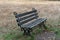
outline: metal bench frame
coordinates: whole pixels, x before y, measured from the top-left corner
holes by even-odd
[[[39,17],[38,16],[37,10],[35,8],[32,8],[32,11],[29,11],[30,12],[22,13],[22,14],[18,14],[15,11],[14,13],[18,26],[20,26],[21,30],[24,31],[24,35],[30,35],[31,30],[31,32],[33,27],[37,26],[37,25],[43,26],[46,29],[45,23],[47,19],[45,18],[46,19],[40,18],[40,19],[38,19]],[[32,21],[32,23],[30,23],[30,24],[28,23],[28,24],[25,23],[30,22],[30,21],[35,19],[35,20],[39,20],[38,22],[36,21],[34,22]],[[27,26],[26,27],[23,27],[23,24],[29,25],[28,24],[30,25],[29,27]],[[26,20],[27,18],[30,18],[30,19]],[[25,17],[22,17],[22,16],[25,16]],[[30,17],[32,17],[31,19]],[[39,24],[38,22],[40,22]],[[36,25],[34,23],[36,23]],[[33,27],[31,25],[33,25]],[[28,15],[26,16],[26,15]],[[23,20],[25,20],[23,21]],[[44,20],[42,21],[42,20]],[[30,15],[29,15],[30,14]],[[22,18],[21,17],[22,17]],[[41,20],[41,21],[40,20]],[[22,21],[22,22],[21,21]],[[33,23],[33,24],[32,23]],[[25,26],[25,25],[24,25]]]

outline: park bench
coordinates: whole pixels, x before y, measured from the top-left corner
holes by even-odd
[[[38,25],[40,25],[41,27],[41,25],[46,29],[45,23],[47,19],[45,18],[39,18],[37,11],[35,8],[31,8],[33,9],[31,11],[20,14],[17,14],[15,11],[14,14],[15,15],[18,26],[20,26],[21,30],[25,31],[24,32],[24,35],[29,35],[31,33],[32,29],[33,28]]]

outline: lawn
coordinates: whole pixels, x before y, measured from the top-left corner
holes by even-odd
[[[56,38],[60,38],[60,32],[59,32],[60,31],[60,4],[56,3],[55,4],[53,3],[53,4],[51,4],[49,3],[49,4],[47,3],[47,4],[44,4],[44,3],[43,4],[29,4],[29,5],[23,4],[23,5],[19,4],[16,5],[16,4],[13,5],[13,4],[0,4],[0,40],[25,40],[26,39],[26,40],[34,40],[35,39],[36,34],[41,33],[42,30],[39,29],[38,27],[37,29],[35,28],[34,31],[32,32],[32,36],[30,36],[28,38],[26,36],[23,36],[23,34],[22,34],[23,32],[20,31],[20,27],[17,26],[17,23],[14,16],[13,13],[15,11],[19,13],[25,12],[31,10],[33,7],[36,8],[38,10],[38,15],[39,15],[39,17],[42,17],[43,18],[44,17],[44,18],[47,18],[47,21],[46,24],[48,28],[48,30],[53,31],[56,34]],[[36,29],[36,30],[35,30]],[[35,32],[36,31],[36,32]]]
[[[12,32],[5,35],[4,36],[4,40],[35,40],[35,37],[36,35],[41,33],[42,31],[42,29],[38,28],[36,28],[38,29],[34,28],[35,30],[31,33],[31,36],[25,36],[24,37],[23,32],[19,31],[10,31]],[[51,27],[47,26],[49,32],[50,31],[51,31],[55,33],[56,35],[56,40],[60,38],[60,28],[55,27]]]

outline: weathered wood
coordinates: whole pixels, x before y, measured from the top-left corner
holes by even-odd
[[[21,18],[21,17],[16,19],[17,21],[18,22],[24,20],[25,20],[31,17],[36,16],[37,19],[37,14],[33,14],[26,16]]]
[[[39,16],[35,16],[33,17],[28,19],[21,22],[20,23],[21,25],[26,23],[37,18]]]
[[[33,8],[32,11],[26,12],[21,14],[17,14],[15,11],[14,14],[15,15],[18,26],[20,26],[22,31],[23,29],[24,31],[25,36],[26,35],[30,34],[30,33],[32,30],[32,28],[40,24],[41,26],[43,23],[44,28],[46,28],[44,22],[48,19],[44,18],[38,18],[38,14],[36,9]],[[32,22],[30,22],[31,20]],[[34,19],[35,19],[36,20],[34,20]],[[29,22],[29,23],[28,24],[28,22]],[[32,21],[32,20],[33,20],[33,21]]]
[[[32,11],[20,14],[15,15],[16,17],[16,18],[24,16],[30,14],[36,13],[38,11],[36,10],[32,10]]]
[[[38,19],[30,23],[28,23],[20,26],[24,27],[31,28],[39,24],[42,25],[42,23],[47,19],[43,18],[39,18],[41,19]]]

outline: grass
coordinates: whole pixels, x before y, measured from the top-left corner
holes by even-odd
[[[6,33],[8,34],[4,35],[4,39],[7,40],[18,40],[21,36],[22,38],[22,32],[17,32],[19,33],[13,32],[11,33]]]
[[[31,34],[31,36],[23,36],[23,32],[18,31],[16,32],[17,31],[13,31],[10,33],[6,33],[8,34],[4,35],[4,40],[34,40],[37,33],[41,33],[43,31],[39,28],[35,29]],[[49,30],[55,32],[56,36],[56,38],[60,38],[60,28],[56,27],[52,27],[46,26],[48,29]]]
[[[6,33],[8,34],[4,35],[4,40],[34,40],[35,38],[35,36],[36,34],[41,32],[41,29],[38,28],[34,30],[31,34],[31,36],[25,36],[24,37],[23,32],[19,31],[15,32],[17,31],[11,31],[11,33]],[[36,31],[36,32],[35,33],[35,31]]]
[[[6,34],[2,37],[4,37],[4,40],[35,40],[36,33],[37,34],[42,32],[43,31],[39,28],[36,29],[35,27],[34,30],[31,34],[31,36],[25,36],[24,37],[23,32],[16,30],[18,31],[11,31],[11,32]],[[56,38],[60,38],[60,28],[56,27],[51,27],[47,25],[45,26],[49,29],[48,30],[52,31],[56,34]]]
[[[6,34],[2,37],[4,37],[4,40],[34,40],[36,35],[37,34],[42,32],[42,29],[38,28],[34,28],[34,30],[31,34],[31,36],[25,36],[24,37],[23,32],[17,30],[15,31],[11,31],[11,32]],[[48,25],[45,26],[49,29],[48,30],[52,31],[56,34],[56,38],[60,38],[60,28],[56,27],[51,27]]]
[[[0,32],[4,31],[5,27],[6,29],[11,29],[6,32],[8,32],[14,28],[14,26],[16,27],[15,23],[16,24],[16,22],[14,21],[16,19],[13,17],[13,15],[11,15],[13,11],[13,12],[16,11],[16,12],[19,12],[21,10],[23,12],[21,9],[24,9],[27,8],[29,9],[33,7],[36,7],[36,9],[41,12],[39,12],[39,16],[41,16],[41,17],[47,17],[47,19],[49,19],[47,23],[49,22],[51,24],[52,23],[54,24],[54,22],[58,21],[59,20],[60,21],[58,17],[60,17],[60,13],[59,13],[60,12],[59,9],[58,9],[60,5],[57,3],[58,5],[55,5],[54,3],[51,4],[49,3],[49,4],[42,4],[40,5],[40,4],[38,5],[35,4],[33,5],[33,2],[32,5],[26,5],[25,3],[24,5],[20,5],[18,6],[18,5],[13,5],[13,4],[8,5],[6,4],[5,6],[4,4],[1,4],[1,7],[0,8],[1,8],[1,11],[0,12],[1,15],[0,15],[0,18],[1,19],[0,22],[1,23],[0,26],[3,26],[3,29],[0,29]],[[32,33],[33,36],[32,37],[28,37],[28,38],[23,37],[23,34],[22,34],[23,32],[21,32],[16,30],[16,31],[11,31],[11,33],[8,33],[5,35],[2,38],[4,37],[4,40],[12,40],[15,39],[15,40],[19,40],[20,39],[20,40],[24,40],[24,38],[28,40],[29,39],[30,40],[30,39],[34,39],[35,32],[34,33]],[[56,32],[57,37],[59,37],[60,33],[59,33],[59,28],[56,28],[53,26],[53,28],[50,27],[49,30],[52,30],[53,31]],[[39,31],[40,29],[37,29],[36,31],[42,32],[41,31]],[[1,36],[2,33],[0,35]],[[14,25],[14,26],[11,25]],[[22,7],[20,8],[20,7]],[[53,19],[51,20],[51,19]],[[51,22],[51,21],[53,21]],[[27,3],[28,4],[28,3]],[[57,6],[58,6],[58,7]],[[58,11],[57,11],[58,10]],[[48,27],[48,26],[47,27]],[[13,27],[13,28],[12,27]],[[17,32],[16,31],[17,31]],[[57,32],[56,31],[57,31]],[[36,32],[37,33],[37,32]],[[1,39],[0,40],[1,40]]]
[[[56,38],[59,39],[60,37],[60,28],[58,27],[48,27],[47,26],[48,30],[52,31],[56,34]]]

